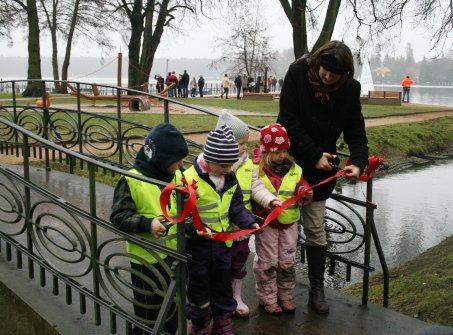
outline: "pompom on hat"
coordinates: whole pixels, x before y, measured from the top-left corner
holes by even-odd
[[[260,152],[272,152],[282,150],[288,150],[290,147],[290,142],[286,130],[282,125],[277,123],[273,124],[270,124],[261,129],[260,136]]]
[[[206,162],[218,164],[233,164],[238,161],[239,157],[239,147],[231,129],[228,125],[224,125],[219,128],[214,130],[213,130],[208,134],[206,142],[203,149],[203,157]]]
[[[224,125],[228,125],[231,129],[236,140],[238,141],[250,134],[249,133],[249,129],[246,123],[241,120],[235,116],[231,114],[225,109],[223,109],[221,114],[219,117],[216,127],[217,129]]]

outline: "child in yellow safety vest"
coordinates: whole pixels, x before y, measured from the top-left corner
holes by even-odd
[[[232,169],[235,173],[243,194],[244,204],[247,209],[251,211],[251,200],[261,205],[262,207],[271,209],[282,204],[275,195],[268,191],[258,176],[254,163],[249,157],[247,150],[247,144],[250,133],[247,124],[226,110],[223,110],[217,122],[216,129],[226,124],[230,127],[239,145],[239,160],[233,164]],[[233,296],[237,303],[237,307],[235,313],[236,317],[249,317],[249,308],[243,301],[241,292],[243,279],[246,275],[246,264],[250,251],[249,245],[250,235],[245,235],[234,240],[231,249],[231,262],[232,280]],[[233,230],[238,230],[237,226],[232,223]]]
[[[193,166],[184,171],[184,176],[190,185],[195,179],[197,197],[196,206],[202,222],[206,227],[206,232],[199,230],[192,223],[186,226],[187,237],[186,249],[191,258],[188,264],[188,306],[187,315],[192,322],[190,334],[209,335],[210,322],[213,318],[213,334],[232,335],[232,315],[238,306],[233,296],[231,281],[231,241],[224,242],[211,239],[213,232],[225,232],[230,230],[230,222],[234,222],[242,229],[252,228],[261,229],[250,211],[245,208],[241,189],[235,175],[232,171],[232,166],[239,160],[239,147],[229,126],[225,125],[208,133],[208,136],[202,152],[193,162]]]
[[[161,190],[159,186],[154,184],[145,182],[130,176],[124,176],[119,180],[115,189],[110,220],[114,226],[123,231],[130,233],[137,233],[143,238],[176,249],[176,226],[171,227],[168,233],[162,222],[164,218],[159,200]],[[131,266],[130,270],[132,286],[128,285],[133,291],[133,307],[136,318],[139,322],[152,328],[157,319],[164,297],[161,293],[166,290],[170,282],[172,259],[162,252],[152,251],[147,251],[138,244],[127,241],[126,247]],[[180,169],[183,165],[183,160],[188,154],[187,144],[182,134],[172,125],[168,123],[163,123],[154,127],[149,133],[137,154],[131,173],[166,182],[179,183],[182,175]],[[169,312],[163,329],[167,332],[173,334],[178,330],[178,314],[174,303]],[[143,329],[138,326],[134,326],[131,334],[144,334]],[[169,214],[176,215],[176,205],[169,209]]]
[[[277,315],[283,313],[294,313],[296,307],[293,302],[293,289],[295,285],[295,262],[298,234],[298,222],[301,216],[300,208],[297,203],[290,206],[264,228],[262,234],[255,236],[256,253],[253,265],[256,284],[256,294],[260,305],[268,314]],[[277,196],[282,203],[310,186],[302,176],[302,169],[287,152],[290,146],[288,136],[285,128],[279,124],[270,124],[262,129],[260,133],[260,153],[258,174],[267,188]],[[253,206],[255,214],[266,217],[268,210],[259,206]],[[312,198],[312,191],[306,193],[302,201],[306,203],[310,202]]]

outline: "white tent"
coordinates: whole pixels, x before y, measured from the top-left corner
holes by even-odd
[[[374,87],[371,70],[370,68],[369,61],[366,59],[364,62],[362,67],[360,77],[359,75],[358,80],[361,84],[361,95],[364,96],[368,96],[368,91],[373,91]]]

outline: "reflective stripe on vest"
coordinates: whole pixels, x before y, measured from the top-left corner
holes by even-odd
[[[127,182],[131,193],[132,198],[135,204],[137,213],[147,218],[152,218],[163,215],[159,200],[161,192],[161,189],[156,185],[144,182],[131,177],[125,176]],[[158,258],[163,259],[167,257],[165,254],[154,251],[157,255],[156,257],[142,247],[132,242],[126,241],[126,248],[127,252],[144,259],[148,262],[152,264],[156,263]],[[172,225],[167,235],[167,236],[157,239],[149,233],[139,233],[140,236],[151,241],[163,244],[168,247],[176,250],[177,244],[176,233],[177,229],[176,225]],[[171,197],[172,204],[170,209],[168,209],[169,214],[173,216],[176,214],[176,201],[174,201],[174,197]],[[181,173],[178,169],[175,174],[175,179],[180,180],[181,178]],[[142,175],[138,170],[133,169],[129,172]],[[136,263],[140,262],[132,258],[131,257],[130,261]]]
[[[252,209],[251,203],[251,199],[252,189],[251,191],[252,183],[252,174],[254,167],[253,161],[249,157],[245,163],[240,166],[235,173],[237,179],[242,191],[243,196],[244,204],[247,209],[251,211]]]
[[[264,184],[266,188],[274,194],[282,202],[290,198],[295,195],[295,188],[297,184],[300,180],[302,176],[302,171],[301,167],[295,164],[286,174],[283,178],[282,182],[278,191],[276,191],[270,180],[266,174],[260,177]],[[278,217],[278,221],[283,224],[289,224],[299,220],[301,215],[299,206],[295,203],[282,212]]]
[[[199,176],[195,168],[193,166],[183,172],[187,181],[190,185],[194,179],[197,181],[197,186],[196,190],[197,198],[197,203],[196,205],[201,219],[203,223],[216,232],[229,231],[229,208],[231,204],[234,193],[238,185],[233,186],[224,193],[222,197],[205,181],[201,178]],[[226,245],[230,247],[233,241],[225,241]]]

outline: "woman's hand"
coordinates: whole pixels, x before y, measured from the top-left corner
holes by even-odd
[[[327,152],[323,152],[323,155],[317,163],[316,166],[316,168],[326,171],[332,171],[334,168],[334,159],[336,159],[336,157],[337,156]]]
[[[347,165],[349,166],[345,166],[343,170],[347,172],[345,175],[348,178],[356,179],[359,177],[361,170],[360,172],[360,168],[354,165]]]

